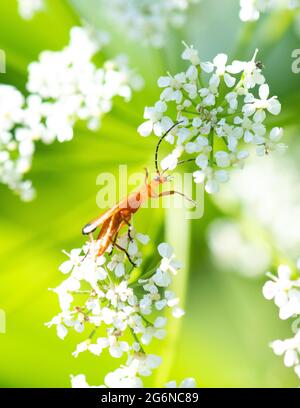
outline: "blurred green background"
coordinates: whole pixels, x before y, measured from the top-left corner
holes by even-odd
[[[59,311],[56,296],[47,289],[57,286],[63,278],[57,267],[66,259],[61,252],[82,245],[81,227],[96,214],[97,175],[105,171],[117,173],[119,164],[128,164],[130,173],[138,171],[146,165],[152,167],[155,138],[142,139],[135,130],[142,120],[144,107],[158,100],[157,78],[167,71],[175,73],[186,67],[180,58],[182,50],[181,40],[194,44],[205,61],[222,51],[233,57],[251,59],[255,48],[260,48],[259,58],[265,64],[265,75],[273,93],[278,96],[283,106],[282,115],[273,122],[286,128],[286,141],[290,147],[284,160],[275,158],[275,167],[279,172],[294,169],[294,181],[288,185],[291,191],[299,185],[299,124],[300,75],[291,73],[291,51],[300,46],[300,40],[294,32],[292,13],[279,13],[266,16],[255,24],[242,24],[238,17],[239,5],[237,0],[217,0],[204,0],[190,10],[185,28],[178,31],[169,30],[165,48],[155,51],[128,40],[120,30],[105,19],[97,0],[47,0],[47,9],[28,23],[18,16],[16,1],[0,0],[0,46],[7,54],[7,74],[0,77],[2,82],[12,84],[24,92],[28,65],[44,49],[58,50],[67,44],[69,31],[83,17],[94,25],[111,33],[112,41],[103,51],[106,59],[121,53],[128,54],[131,66],[136,67],[146,80],[145,88],[128,104],[116,99],[112,113],[106,116],[101,130],[93,134],[81,125],[76,128],[74,140],[63,144],[57,142],[48,146],[39,143],[30,175],[39,194],[33,203],[23,203],[4,186],[0,185],[0,228],[1,234],[0,257],[0,308],[7,313],[7,334],[0,334],[0,387],[69,387],[69,374],[86,373],[90,384],[101,384],[105,374],[118,365],[111,366],[111,359],[105,354],[100,358],[85,354],[74,360],[71,353],[83,335],[70,335],[64,342],[57,338],[54,329],[50,330],[43,325]],[[295,240],[293,250],[281,249],[271,223],[262,222],[255,211],[246,211],[247,194],[243,202],[229,185],[226,191],[227,199],[232,195],[227,206],[225,199],[205,197],[205,213],[202,219],[189,222],[184,220],[179,210],[170,210],[167,215],[160,210],[144,210],[137,215],[135,222],[137,229],[150,235],[158,242],[168,237],[175,247],[178,258],[183,260],[186,266],[174,284],[185,302],[186,314],[181,323],[171,321],[167,339],[162,343],[156,342],[147,349],[164,357],[164,365],[145,384],[162,385],[169,380],[195,376],[199,387],[293,387],[298,385],[297,378],[268,347],[270,341],[291,336],[290,323],[279,321],[277,308],[263,298],[261,289],[266,277],[260,269],[246,275],[241,268],[226,266],[217,260],[217,249],[212,251],[209,237],[212,223],[223,218],[243,227],[243,232],[254,242],[262,241],[272,255],[266,263],[267,269],[274,267],[274,260],[294,260],[298,242],[296,233],[290,237],[287,225],[285,241]],[[274,174],[273,180],[260,186],[276,208],[281,189]],[[255,192],[259,179],[253,177],[243,189]],[[245,263],[253,263],[255,256],[251,252]],[[294,197],[293,205],[299,208],[300,202]],[[285,205],[277,211],[287,211]]]

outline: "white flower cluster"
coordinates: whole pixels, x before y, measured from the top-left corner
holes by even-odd
[[[280,9],[294,9],[300,6],[299,0],[240,0],[240,19],[243,21],[257,21],[260,17],[261,13],[269,12]]]
[[[153,131],[155,135],[160,136],[171,128],[174,123],[179,123],[170,132],[166,138],[168,142],[176,145],[172,153],[161,161],[162,168],[172,170],[176,167],[180,156],[184,153],[196,155],[195,162],[200,170],[194,172],[194,179],[196,183],[204,182],[207,193],[215,193],[219,191],[219,184],[229,181],[229,168],[242,168],[249,154],[248,146],[255,146],[257,155],[261,156],[275,150],[284,151],[286,146],[280,142],[283,132],[281,128],[275,127],[268,133],[264,123],[268,113],[278,115],[281,110],[281,106],[276,96],[270,97],[270,91],[262,72],[261,63],[256,61],[257,50],[251,61],[245,62],[235,60],[229,65],[227,55],[221,54],[217,55],[212,62],[201,62],[198,51],[191,46],[186,46],[181,58],[190,62],[188,69],[173,76],[169,75],[159,78],[157,85],[163,89],[160,99],[154,106],[145,108],[144,117],[146,121],[137,129],[142,136],[149,136]],[[172,119],[172,109],[175,104],[177,112],[176,117]]]
[[[297,318],[293,325],[295,336],[292,338],[284,340],[277,340],[271,343],[271,346],[275,354],[284,356],[284,364],[288,367],[294,367],[295,372],[300,379],[300,331],[299,327],[300,307],[300,278],[294,278],[291,268],[286,265],[280,265],[278,269],[278,276],[269,275],[271,280],[265,283],[263,290],[263,293],[266,299],[273,300],[280,310],[279,315],[281,319]]]
[[[141,77],[129,69],[125,56],[119,56],[114,60],[105,62],[103,67],[99,68],[92,62],[93,58],[107,42],[109,37],[104,33],[95,33],[90,29],[75,27],[71,29],[69,45],[61,51],[42,51],[38,62],[29,64],[29,76],[27,88],[30,93],[36,95],[31,111],[35,108],[35,116],[47,125],[40,129],[41,139],[48,142],[56,138],[60,141],[70,140],[73,136],[73,125],[78,120],[87,121],[89,129],[95,130],[99,128],[102,116],[112,110],[112,101],[114,97],[119,96],[129,101],[132,95],[132,89],[139,90],[143,84]]]
[[[112,20],[116,22],[118,26],[125,29],[129,37],[144,44],[159,48],[164,46],[168,26],[172,26],[176,28],[183,26],[185,22],[185,13],[191,4],[199,2],[201,0],[129,0],[125,1],[121,0],[101,0],[105,8],[105,12],[108,12]]]
[[[44,0],[18,0],[18,5],[19,13],[22,18],[26,20],[29,20],[33,18],[35,14],[43,10],[45,5],[44,4]]]
[[[0,85],[0,182],[5,184],[11,189],[18,193],[24,201],[30,201],[34,195],[34,191],[31,182],[23,180],[23,175],[30,169],[35,148],[34,142],[35,138],[31,131],[26,125],[26,118],[25,99],[21,93],[13,87],[6,85]]]
[[[85,120],[90,129],[95,130],[100,126],[102,117],[111,110],[114,97],[120,96],[126,101],[130,100],[133,89],[138,90],[142,85],[141,77],[129,69],[126,59],[122,55],[114,60],[105,62],[102,68],[97,68],[92,60],[95,54],[99,52],[102,46],[108,40],[105,35],[93,35],[87,28],[75,27],[71,29],[69,45],[61,51],[43,51],[38,62],[34,62],[29,65],[29,76],[27,86],[29,96],[25,99],[16,88],[0,84],[0,180],[21,195],[24,200],[30,200],[33,196],[32,183],[23,181],[24,174],[30,169],[36,141],[40,140],[45,143],[51,143],[56,139],[61,142],[71,140],[73,136],[73,128],[77,120]]]
[[[126,365],[122,366],[114,371],[108,373],[105,377],[104,381],[105,385],[95,386],[98,388],[143,388],[143,382],[141,377],[145,376],[149,376],[152,374],[152,370],[156,368],[161,364],[161,360],[159,356],[149,354],[147,355],[143,353],[135,353],[135,355],[128,358]],[[72,388],[91,388],[86,381],[85,376],[81,374],[76,376],[71,376],[71,382]]]
[[[105,348],[113,358],[120,358],[127,354],[127,363],[116,371],[106,376],[105,383],[107,387],[124,386],[141,386],[142,382],[141,377],[151,375],[151,371],[159,365],[161,361],[159,357],[146,354],[143,347],[149,345],[153,338],[163,339],[166,333],[164,328],[167,320],[163,315],[163,310],[169,307],[174,317],[179,318],[185,313],[179,306],[179,300],[169,288],[173,279],[181,265],[176,260],[171,247],[165,243],[159,244],[158,249],[161,258],[157,267],[134,278],[131,264],[127,258],[128,254],[135,265],[141,265],[142,257],[139,247],[140,244],[145,245],[150,239],[146,236],[133,231],[130,236],[126,234],[118,239],[117,246],[127,250],[127,254],[117,248],[113,256],[110,251],[101,256],[97,256],[97,241],[87,243],[83,248],[72,250],[67,261],[60,266],[60,271],[69,276],[54,291],[59,297],[61,312],[45,325],[49,327],[56,326],[57,334],[61,339],[65,338],[69,330],[73,329],[80,333],[89,328],[93,332],[87,339],[79,344],[73,354],[76,358],[81,353],[87,351],[99,357]],[[127,337],[133,337],[130,342]]]
[[[149,355],[151,356],[143,357],[139,356],[132,360],[129,364],[118,369],[113,372],[107,374],[105,378],[105,385],[95,386],[91,386],[87,383],[85,375],[81,374],[75,376],[71,376],[71,380],[72,388],[143,388],[143,383],[141,379],[136,377],[136,373],[139,369],[140,366],[142,366],[148,370],[150,365],[150,369],[155,368],[153,365],[157,366],[156,365],[156,356]],[[167,388],[196,388],[196,382],[194,378],[186,378],[177,386],[176,381],[172,381],[168,382],[165,386]]]

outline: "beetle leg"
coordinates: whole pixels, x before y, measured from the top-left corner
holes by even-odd
[[[162,193],[158,194],[158,197],[168,196],[177,194],[183,197],[187,200],[192,203],[196,206],[198,206],[198,203],[196,202],[195,201],[184,194],[180,192],[173,190],[169,191],[161,192]]]
[[[87,252],[83,258],[82,261],[83,261],[87,258],[91,251],[91,245],[93,245],[95,241],[92,233],[89,234],[90,245]]]
[[[125,253],[129,261],[132,265],[133,267],[137,267],[137,266],[132,260],[127,250],[119,245],[115,242],[115,247],[117,247],[117,248]]]
[[[131,225],[128,229],[128,233],[126,234],[128,234],[128,238],[130,241],[131,242],[135,241],[134,240],[131,234],[131,230],[132,228]]]
[[[130,220],[131,216],[130,214],[129,218],[127,214],[127,218],[125,214],[121,213],[122,218],[122,222],[128,226],[128,231],[127,236],[128,234],[128,240],[129,238],[130,242],[133,242],[133,238],[131,234],[131,232],[133,228],[133,227],[129,221],[128,222],[128,217]]]
[[[143,169],[145,170],[145,185],[148,185],[149,172],[147,168]]]
[[[110,257],[112,254],[115,246],[117,246],[116,243],[117,240],[120,232],[123,226],[124,226],[123,222],[124,223],[130,226],[130,228],[132,228],[131,224],[125,219],[122,216],[122,222],[119,226],[119,228],[114,237],[111,239],[112,247],[111,251],[109,253]]]
[[[133,227],[130,222],[125,219],[123,219],[124,223],[128,226],[128,233],[127,231],[128,239],[131,241],[129,242],[133,242],[133,236],[132,238],[131,232],[133,228]]]
[[[109,256],[111,256],[114,250],[115,245],[116,247],[116,242],[118,238],[119,232],[119,230],[111,241],[112,247],[110,253],[109,251]]]

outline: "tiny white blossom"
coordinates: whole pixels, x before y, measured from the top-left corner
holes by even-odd
[[[271,343],[271,347],[276,355],[283,356],[284,360],[285,367],[294,367],[296,373],[300,378],[299,374],[300,354],[300,330],[294,337],[289,339],[283,340],[277,340]]]
[[[168,117],[164,117],[164,113],[167,109],[166,102],[158,101],[153,107],[149,107],[145,108],[144,118],[148,120],[141,125],[138,129],[139,133],[143,136],[149,136],[153,130],[156,135],[161,136],[163,132],[167,130],[173,123]]]
[[[180,384],[177,387],[177,382],[175,381],[171,381],[167,383],[165,387],[168,388],[196,388],[196,380],[193,378],[187,378],[183,380],[182,380]]]
[[[276,115],[280,114],[281,109],[281,105],[279,101],[278,102],[277,97],[268,98],[270,92],[268,84],[262,84],[259,89],[259,93],[260,99],[255,98],[252,94],[248,94],[245,98],[246,103],[243,108],[244,114],[248,117],[255,113],[258,110],[268,110],[271,114]]]
[[[76,376],[72,376],[71,374],[71,384],[72,388],[106,388],[105,385],[97,386],[91,386],[87,383],[86,378],[86,376],[82,374],[80,374]]]
[[[259,141],[260,143],[257,148],[257,152],[258,156],[263,156],[271,152],[277,152],[282,153],[286,151],[287,147],[286,145],[280,142],[281,139],[283,135],[283,129],[281,128],[276,127],[271,130],[271,131],[268,137],[264,137]]]
[[[300,280],[291,280],[292,272],[290,268],[286,265],[280,265],[278,269],[278,277],[271,275],[272,280],[266,282],[263,288],[263,293],[266,299],[270,300],[274,299],[275,304],[279,307],[280,311],[279,315],[281,319],[287,319],[293,316],[293,315],[300,314],[300,292],[298,289],[300,286]]]

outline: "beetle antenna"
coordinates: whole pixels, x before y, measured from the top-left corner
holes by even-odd
[[[178,162],[176,168],[179,164],[180,165],[190,162],[195,162],[196,160],[196,158],[192,158],[190,159],[186,159]],[[167,169],[166,169],[160,174],[163,174],[169,170]]]
[[[162,135],[157,144],[155,152],[155,167],[158,174],[160,174],[160,172],[158,166],[158,157],[159,149],[160,145],[167,135],[177,126],[181,123],[183,122],[181,121],[182,122],[177,122],[165,132],[166,133]]]
[[[176,166],[184,164],[188,162],[195,162],[196,158],[190,158],[192,159],[188,159],[180,161],[176,164],[178,165]]]

